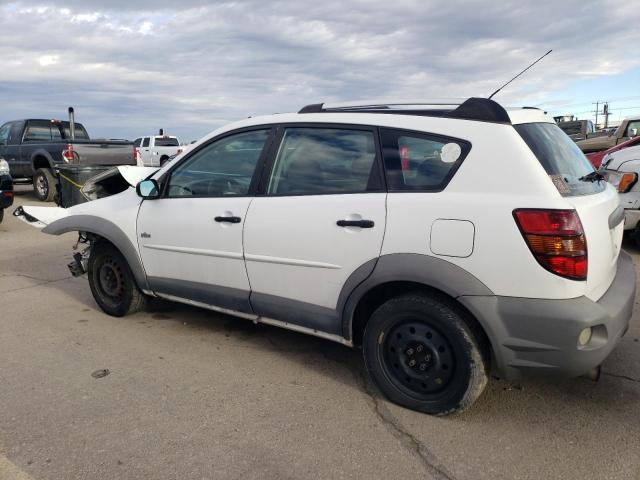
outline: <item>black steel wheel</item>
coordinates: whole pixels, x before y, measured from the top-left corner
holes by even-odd
[[[88,267],[88,274],[90,287],[95,300],[104,312],[110,315],[120,317],[143,309],[146,304],[146,297],[136,285],[134,277],[124,256],[112,245],[105,242],[94,244],[89,258]]]
[[[443,415],[461,411],[469,407],[481,394],[488,380],[485,348],[481,339],[473,330],[460,310],[449,299],[417,293],[392,298],[379,307],[372,315],[367,324],[363,340],[363,351],[367,369],[373,381],[390,400],[400,405],[430,414]]]

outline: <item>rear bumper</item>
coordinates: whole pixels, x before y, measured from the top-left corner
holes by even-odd
[[[606,293],[596,302],[585,297],[563,300],[554,300],[491,296],[463,297],[458,298],[476,317],[484,327],[491,341],[497,373],[502,377],[513,380],[521,377],[523,373],[553,374],[568,377],[579,376],[600,365],[612,351],[627,330],[632,314],[636,288],[636,275],[631,256],[621,250],[616,276]],[[578,346],[578,337],[581,331],[588,327],[593,327],[592,337],[588,345]]]

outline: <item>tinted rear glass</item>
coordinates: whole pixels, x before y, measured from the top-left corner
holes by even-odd
[[[605,187],[605,182],[591,182],[578,180],[582,177],[594,171],[593,167],[582,152],[576,145],[557,125],[549,123],[532,123],[516,125],[514,127],[524,140],[535,155],[561,194],[565,196],[585,195],[603,191]]]
[[[155,140],[155,147],[160,147],[179,146],[179,141],[175,138],[168,138],[156,137]]]

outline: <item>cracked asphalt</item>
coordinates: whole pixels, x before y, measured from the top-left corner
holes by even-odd
[[[358,351],[319,339],[181,305],[158,303],[150,312],[119,319],[102,314],[94,303],[85,278],[71,278],[66,268],[76,236],[49,237],[13,218],[8,216],[0,226],[0,479],[295,479],[300,478],[543,479],[640,479],[640,308],[636,312],[628,333],[604,365],[601,381],[528,379],[516,385],[493,379],[476,405],[464,414],[443,418],[430,417],[392,405],[367,381]],[[15,205],[35,203],[29,189],[20,186]],[[624,246],[640,264],[640,252],[629,242]]]

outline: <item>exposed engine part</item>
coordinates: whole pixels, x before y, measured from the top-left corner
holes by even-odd
[[[92,246],[92,239],[83,232],[79,232],[78,240],[73,247],[73,251],[78,250],[79,244],[87,244],[89,245],[80,252],[76,251],[73,255],[73,261],[67,265],[71,274],[75,277],[81,276],[87,273],[88,261]]]

